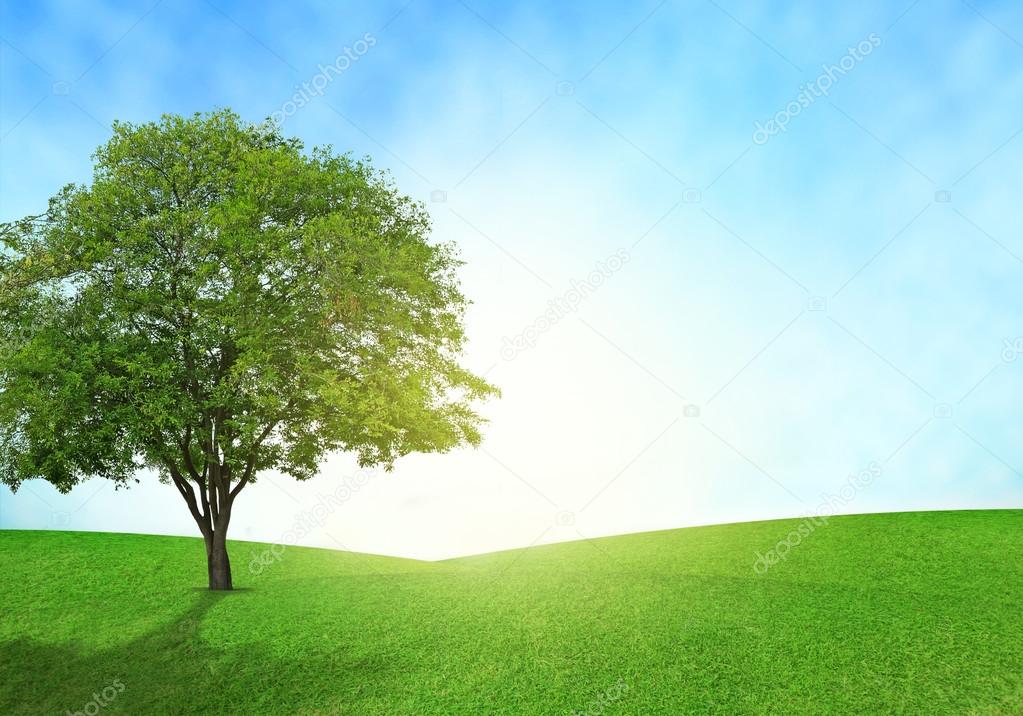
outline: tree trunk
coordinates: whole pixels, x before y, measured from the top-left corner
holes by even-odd
[[[206,540],[206,546],[208,561],[209,590],[233,590],[230,563],[226,546],[226,537],[223,530],[214,533],[212,537]]]

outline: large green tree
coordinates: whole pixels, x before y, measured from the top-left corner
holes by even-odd
[[[184,500],[205,541],[210,589],[233,588],[225,538],[238,494],[263,471],[275,470],[305,481],[329,451],[353,451],[362,465],[390,465],[401,455],[479,443],[481,419],[472,407],[496,389],[457,364],[464,343],[463,316],[466,304],[455,277],[459,263],[450,245],[428,242],[429,218],[423,206],[400,194],[386,176],[365,163],[320,147],[307,152],[298,140],[283,137],[272,124],[250,125],[228,110],[189,117],[165,116],[157,123],[115,123],[112,138],[96,151],[92,184],[65,186],[42,214],[2,225],[0,279],[0,479],[15,490],[25,480],[42,478],[64,492],[91,476],[128,484],[144,468],[154,469]]]

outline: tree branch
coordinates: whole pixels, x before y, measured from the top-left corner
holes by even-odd
[[[283,419],[283,415],[267,425],[254,442],[242,476],[238,483],[230,492],[230,498],[232,501],[241,490],[249,481],[253,474],[259,449],[263,442]],[[293,396],[282,411],[284,415],[292,408],[295,402],[295,398]]]
[[[172,461],[167,460],[165,464],[173,482],[185,501],[191,513],[204,537],[212,536],[212,525],[210,521],[208,511],[205,515],[200,511],[192,488],[181,474],[177,466]]]
[[[191,438],[192,432],[190,424],[186,429],[185,435],[181,444],[182,455],[184,464],[192,479],[194,481],[201,485],[202,483],[201,477],[195,467],[191,453]]]

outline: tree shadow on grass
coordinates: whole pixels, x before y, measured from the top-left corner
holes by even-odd
[[[244,593],[218,593],[201,590],[189,608],[175,620],[136,639],[107,649],[86,648],[83,644],[50,645],[25,637],[0,644],[0,714],[69,714],[73,716],[103,714],[227,714],[231,713],[330,714],[360,712],[357,701],[367,696],[376,699],[386,694],[393,671],[386,658],[355,656],[339,644],[318,644],[316,649],[304,650],[299,659],[275,655],[269,645],[248,642],[219,646],[205,641],[200,634],[204,615],[222,598],[244,598]],[[322,687],[325,682],[332,686],[327,694]]]

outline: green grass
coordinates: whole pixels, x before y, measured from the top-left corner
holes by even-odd
[[[763,576],[752,571],[754,552],[768,550],[799,524],[794,520],[690,528],[547,546],[433,563],[306,548],[290,548],[258,577],[247,571],[256,543],[232,542],[236,593],[207,593],[202,544],[194,539],[96,533],[0,531],[0,714],[76,712],[117,679],[125,689],[99,711],[106,714],[531,714],[796,713],[1023,714],[1023,510],[889,514],[840,517],[817,529]]]

